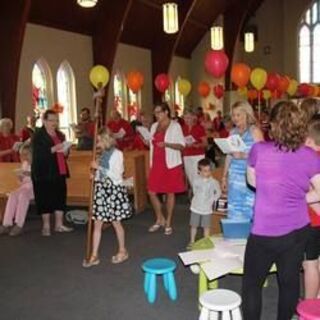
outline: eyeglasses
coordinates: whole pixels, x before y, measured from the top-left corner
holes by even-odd
[[[156,110],[155,109],[154,114],[158,114],[163,113],[165,112],[162,110]]]

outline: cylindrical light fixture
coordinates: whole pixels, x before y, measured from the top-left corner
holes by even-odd
[[[246,32],[244,35],[244,46],[245,52],[253,52],[255,47],[254,38],[254,33],[252,32]]]
[[[176,33],[179,29],[178,14],[178,5],[175,3],[164,3],[163,6],[163,29],[165,33],[172,34]]]
[[[211,28],[211,48],[214,50],[222,50],[224,46],[223,32],[223,28],[220,26],[214,26],[212,27]]]
[[[95,6],[97,4],[98,0],[77,0],[78,5],[80,5],[82,7],[87,8],[91,8]]]

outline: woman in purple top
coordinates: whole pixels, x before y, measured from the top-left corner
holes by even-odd
[[[276,263],[279,287],[278,320],[289,320],[293,316],[299,296],[300,269],[304,251],[309,232],[309,218],[307,208],[307,201],[316,201],[320,192],[320,163],[319,156],[311,149],[304,146],[306,135],[306,116],[294,103],[287,101],[281,101],[271,111],[271,133],[273,141],[256,143],[251,150],[248,161],[248,181],[256,190],[253,227],[247,243],[245,257],[242,295],[244,320],[259,320],[261,315],[262,291],[263,284],[273,263]],[[309,192],[310,184],[314,187],[313,193]]]

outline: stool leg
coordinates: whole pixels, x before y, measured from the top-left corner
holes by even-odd
[[[204,307],[202,307],[200,315],[199,320],[208,320],[209,318],[209,310]]]
[[[147,295],[148,291],[150,278],[150,274],[146,272],[144,278],[144,291]]]
[[[165,290],[168,292],[169,288],[169,283],[167,274],[164,274],[163,277],[163,282]]]
[[[209,319],[212,320],[219,320],[219,312],[215,311],[210,311],[210,315]]]
[[[228,311],[223,311],[222,314],[222,320],[231,320],[230,312]]]
[[[177,291],[176,284],[173,272],[170,272],[166,274],[167,279],[168,283],[168,290],[169,296],[171,299],[172,300],[176,300],[177,298]]]
[[[149,303],[154,303],[156,299],[156,289],[157,291],[156,275],[154,274],[150,274],[149,276],[149,280],[148,295],[147,295]]]
[[[208,281],[206,276],[202,269],[200,267],[199,280],[199,297],[205,292],[208,290]]]
[[[233,309],[231,312],[232,316],[232,320],[242,320],[242,316],[241,313],[240,308],[235,308],[237,309]]]
[[[210,281],[208,285],[208,286],[210,290],[213,289],[217,289],[218,287],[218,280],[212,280],[214,281]]]

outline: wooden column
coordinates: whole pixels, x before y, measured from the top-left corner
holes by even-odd
[[[197,1],[198,0],[186,0],[179,2],[179,31],[175,34],[167,34],[163,31],[162,26],[155,40],[156,40],[154,45],[152,49],[152,81],[160,73],[168,73],[171,62],[188,19]],[[161,101],[161,94],[156,89],[153,84],[153,99],[154,103]],[[161,17],[162,15],[162,6],[161,9]]]
[[[97,20],[96,26],[93,35],[93,50],[94,64],[100,64],[105,66],[111,74],[116,53],[117,48],[125,21],[130,8],[133,4],[133,0],[125,0],[109,1],[109,0],[103,2],[101,10]],[[106,106],[108,95],[108,85],[105,89],[106,93],[102,106],[103,120],[106,116]],[[112,79],[110,79],[109,84],[112,84]]]
[[[0,7],[0,86],[0,117],[7,117],[11,119],[15,122],[15,117],[17,85],[20,61],[21,54],[25,29],[30,10],[31,0],[2,0]]]

